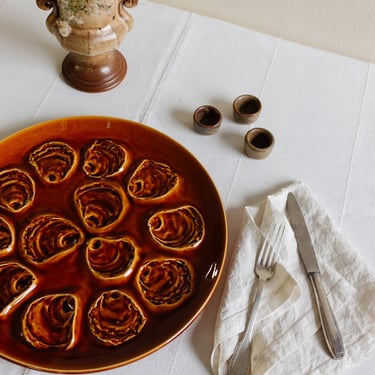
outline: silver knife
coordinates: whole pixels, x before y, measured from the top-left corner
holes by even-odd
[[[290,219],[290,223],[293,229],[297,243],[299,254],[304,264],[307,273],[311,281],[322,327],[325,340],[332,357],[336,359],[340,359],[344,357],[345,352],[342,337],[337,323],[323,287],[319,267],[309,233],[302,213],[299,205],[293,193],[289,193],[287,199],[287,207]]]

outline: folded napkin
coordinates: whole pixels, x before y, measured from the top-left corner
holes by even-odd
[[[285,234],[280,248],[279,259],[274,276],[265,285],[259,307],[252,340],[252,374],[282,375],[293,374],[337,374],[344,368],[355,364],[375,350],[375,274],[369,271],[352,246],[342,236],[325,211],[312,196],[307,187],[300,183],[295,183],[273,195],[257,205],[245,208],[243,221],[239,236],[232,253],[225,287],[217,318],[214,344],[211,361],[213,372],[217,375],[226,375],[227,362],[243,332],[253,296],[256,279],[254,268],[257,253],[271,223],[278,222],[285,224]],[[288,191],[294,192],[304,214],[316,252],[321,271],[324,287],[342,333],[346,353],[344,360],[332,360],[328,352],[324,340],[310,284],[298,254],[294,234],[287,219],[286,204]]]

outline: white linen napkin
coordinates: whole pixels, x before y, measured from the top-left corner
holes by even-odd
[[[271,222],[282,222],[286,228],[279,256],[279,262],[273,278],[265,284],[259,307],[252,340],[252,374],[282,375],[293,374],[337,374],[344,368],[355,364],[375,350],[375,274],[370,272],[353,247],[343,237],[325,211],[313,197],[307,187],[300,183],[295,183],[273,195],[255,206],[245,207],[243,221],[239,236],[233,250],[222,300],[218,313],[211,362],[214,375],[226,375],[227,363],[243,331],[256,280],[254,268],[257,253]],[[326,348],[312,292],[304,267],[300,260],[294,235],[287,218],[286,205],[288,191],[294,192],[304,214],[320,266],[324,287],[342,333],[346,354],[343,360],[332,360]]]

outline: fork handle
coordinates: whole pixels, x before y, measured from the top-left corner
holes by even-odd
[[[245,330],[241,339],[236,346],[234,351],[229,361],[227,375],[243,374],[247,374],[251,364],[250,350],[249,350],[256,317],[261,295],[263,290],[264,280],[258,278],[257,289],[249,318],[245,327]]]
[[[320,273],[315,272],[309,274],[310,280],[311,280],[320,318],[324,337],[329,350],[331,354],[334,359],[343,359],[345,352],[342,337],[337,323],[323,287],[321,279]]]

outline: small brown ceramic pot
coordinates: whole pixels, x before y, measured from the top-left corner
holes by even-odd
[[[256,121],[261,113],[262,105],[261,101],[255,96],[248,94],[244,94],[236,98],[233,102],[233,113],[234,119],[237,123],[244,124],[250,124]]]
[[[247,132],[245,136],[244,149],[246,155],[252,158],[257,159],[263,159],[267,157],[271,152],[273,148],[275,142],[273,134],[269,131],[263,128],[253,128]]]
[[[217,132],[221,125],[222,119],[222,115],[218,109],[210,105],[205,105],[198,107],[195,111],[193,116],[194,128],[198,133],[205,135],[209,135],[213,134]]]

